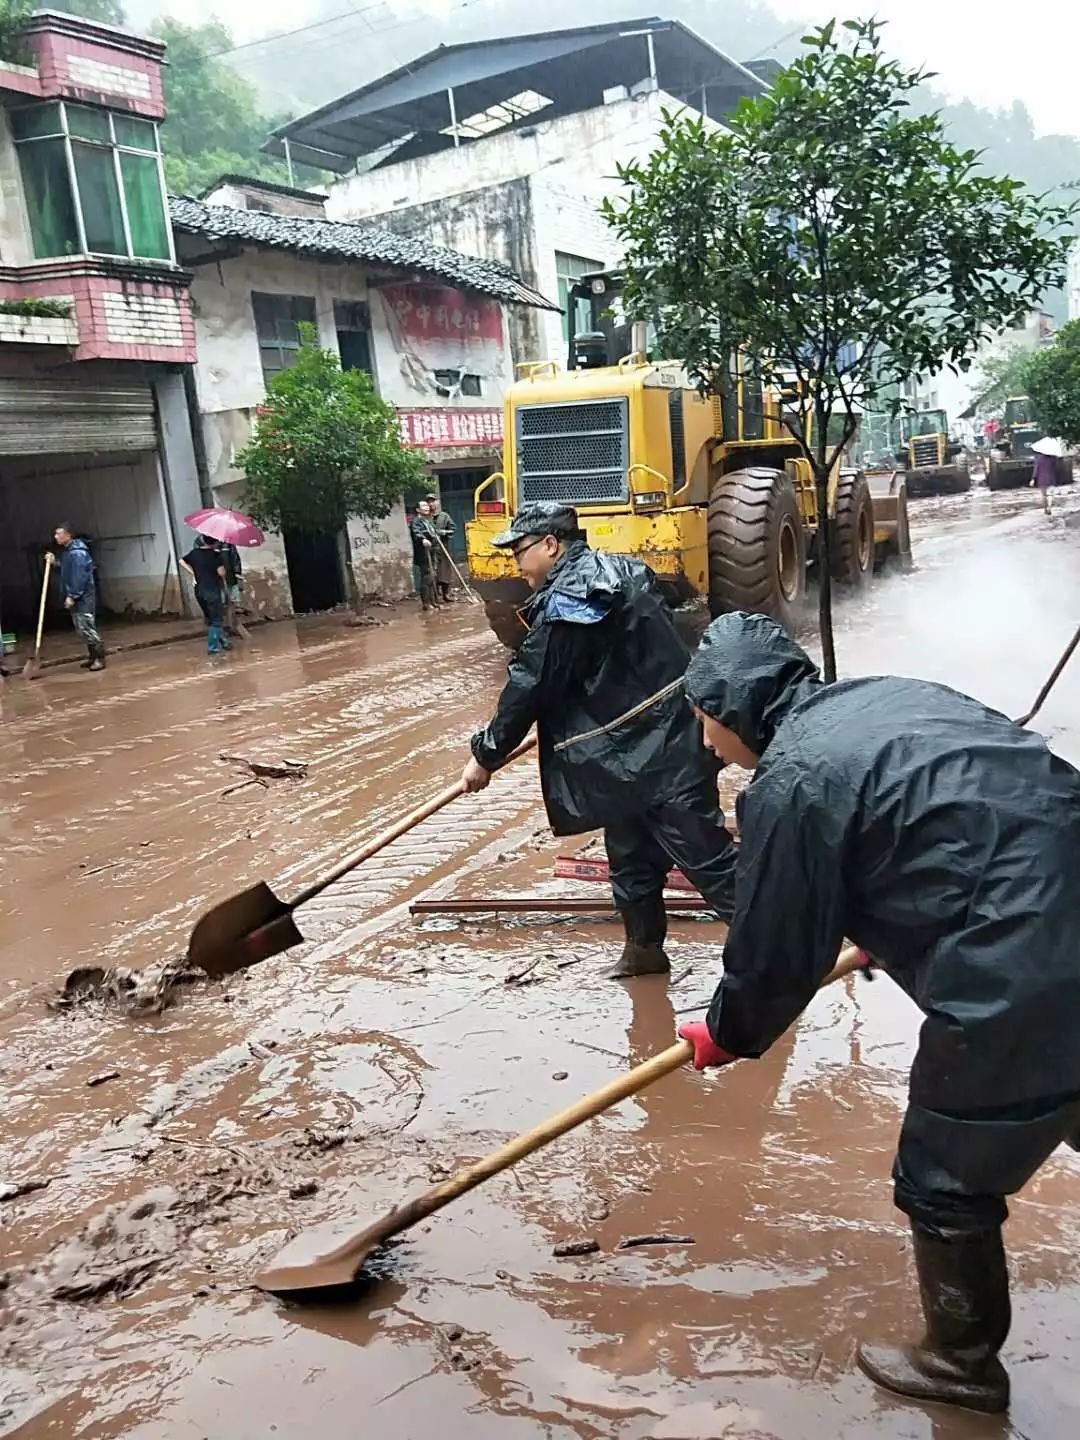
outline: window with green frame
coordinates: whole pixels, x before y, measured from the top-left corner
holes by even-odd
[[[35,254],[39,259],[84,253],[171,261],[172,253],[157,129],[152,121],[64,101],[58,101],[12,109],[10,120],[18,155]]]

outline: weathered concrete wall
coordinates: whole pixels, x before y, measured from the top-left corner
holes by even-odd
[[[404,505],[399,502],[384,521],[350,520],[347,529],[353,568],[358,588],[362,596],[377,596],[390,600],[398,600],[409,594],[413,588],[411,543],[408,534]]]
[[[618,245],[599,211],[602,201],[622,193],[616,166],[649,154],[663,125],[662,110],[687,108],[665,92],[653,91],[460,146],[335,182],[326,201],[329,219],[372,220],[408,234],[428,231],[443,244],[508,263],[552,301],[559,299],[555,255],[559,251],[611,267],[619,263]],[[512,318],[513,358],[566,360],[560,314],[534,312]]]
[[[97,565],[100,605],[116,613],[158,611],[167,568],[172,576],[168,527],[154,454],[27,457],[0,458],[0,572],[5,578],[5,615],[17,604],[25,611],[29,580],[28,554],[40,554],[51,541],[54,526],[64,519],[89,538]],[[167,598],[170,608],[176,609],[176,588],[171,584]]]
[[[419,236],[464,253],[497,260],[509,265],[526,283],[538,287],[539,277],[532,181],[526,177],[461,194],[401,207],[378,217],[378,223],[404,236]],[[542,351],[540,312],[516,305],[508,310],[508,333],[513,363],[536,358]],[[558,292],[545,291],[554,301]]]
[[[370,313],[373,366],[378,392],[391,403],[405,408],[432,404],[431,393],[415,389],[394,345],[376,287],[381,276],[370,267],[357,263],[324,263],[297,255],[252,251],[216,264],[198,267],[192,287],[199,357],[196,373],[210,481],[218,502],[243,508],[242,480],[235,467],[235,457],[247,439],[265,391],[251,299],[252,291],[313,297],[320,342],[328,349],[337,350],[334,301],[366,303]],[[348,528],[353,561],[362,590],[396,597],[412,589],[411,552],[401,506],[383,521],[351,522]],[[289,587],[283,545],[277,539],[245,557],[245,574],[249,576],[249,599],[278,611]],[[506,391],[506,374],[485,385],[484,405],[499,405]],[[438,407],[472,408],[479,402],[465,395],[456,401],[438,399]],[[201,241],[182,237],[188,253],[197,253]]]

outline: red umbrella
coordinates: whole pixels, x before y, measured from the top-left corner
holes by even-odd
[[[264,534],[249,517],[240,512],[223,507],[201,509],[185,517],[184,523],[198,532],[223,542],[245,547],[255,547],[264,543]]]

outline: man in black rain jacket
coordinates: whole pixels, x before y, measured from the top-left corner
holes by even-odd
[[[668,971],[663,881],[672,864],[681,868],[723,918],[731,914],[735,851],[718,806],[715,763],[702,750],[695,723],[683,696],[682,681],[689,655],[649,568],[637,561],[593,551],[582,538],[575,509],[547,503],[522,510],[494,544],[512,549],[524,578],[535,592],[520,614],[528,630],[508,668],[508,677],[492,721],[474,736],[462,780],[470,790],[482,789],[535,723],[538,731],[542,789],[551,826],[557,836],[604,828],[615,902],[624,922],[627,943],[611,978]]]
[[[860,1346],[859,1363],[874,1380],[900,1394],[999,1412],[1008,1404],[1008,1377],[997,1356],[1011,1324],[1008,1282],[1001,1232],[1008,1195],[1019,1190],[1058,1146],[1080,1132],[1080,775],[1040,739],[976,701],[937,684],[891,677],[856,679],[825,687],[806,654],[765,617],[731,613],[712,623],[686,675],[686,694],[702,721],[706,744],[724,760],[757,768],[740,801],[741,844],[733,921],[724,951],[724,974],[704,1023],[683,1026],[679,1033],[694,1043],[696,1067],[761,1055],[803,1010],[830,969],[845,935],[865,949],[925,1013],[894,1170],[895,1202],[910,1219],[927,1330],[919,1346]]]

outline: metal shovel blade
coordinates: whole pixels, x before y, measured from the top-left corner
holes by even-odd
[[[201,917],[191,933],[186,962],[201,969],[212,978],[219,978],[246,968],[285,951],[302,942],[303,938],[292,919],[292,908],[278,896],[262,881],[214,906]]]
[[[342,1240],[343,1228],[340,1221],[299,1234],[275,1257],[272,1265],[255,1277],[255,1285],[263,1291],[283,1298],[302,1299],[326,1299],[355,1286],[364,1277],[360,1274],[368,1258],[383,1246],[387,1238],[399,1228],[397,1224],[388,1225],[389,1216]]]

